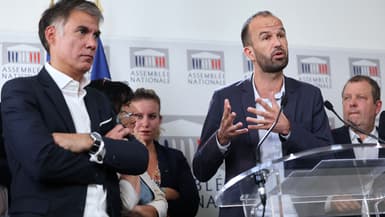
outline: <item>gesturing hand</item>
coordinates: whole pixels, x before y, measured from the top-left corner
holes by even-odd
[[[254,114],[258,117],[262,117],[263,118],[247,117],[246,121],[254,124],[248,126],[249,129],[262,129],[266,130],[270,128],[279,114],[280,108],[272,92],[268,99],[271,101],[271,106],[265,101],[261,98],[256,98],[256,103],[261,105],[265,111],[258,110],[254,107],[247,107],[247,111]],[[290,123],[284,113],[282,112],[278,121],[276,125],[272,131],[278,133],[282,133],[280,134],[287,135],[290,131]]]
[[[229,143],[232,137],[248,132],[248,128],[242,128],[243,126],[242,122],[239,122],[235,124],[232,122],[235,120],[236,114],[235,112],[231,112],[231,107],[230,103],[228,99],[224,99],[224,109],[219,129],[218,128],[217,136],[218,140],[221,145],[225,145]]]

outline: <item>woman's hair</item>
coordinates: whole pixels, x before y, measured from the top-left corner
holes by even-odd
[[[134,95],[130,102],[132,102],[144,99],[149,100],[154,100],[159,106],[159,113],[161,109],[161,103],[160,98],[153,89],[139,88],[134,92]]]
[[[102,79],[98,80],[93,80],[89,85],[89,86],[99,90],[105,94],[109,99],[113,107],[116,114],[120,112],[122,105],[126,104],[131,100],[134,95],[134,94],[131,88],[125,83],[118,81],[112,81],[105,79]]]

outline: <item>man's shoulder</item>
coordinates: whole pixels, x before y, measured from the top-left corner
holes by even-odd
[[[335,128],[331,130],[333,135],[337,135],[347,133],[348,131],[348,127],[344,126],[340,126],[342,127]]]
[[[285,89],[290,92],[300,94],[304,96],[308,96],[310,95],[314,96],[318,95],[318,96],[322,95],[321,92],[320,88],[317,87],[312,84],[289,77],[285,77]]]
[[[25,88],[36,87],[35,82],[36,84],[37,78],[36,80],[37,76],[36,74],[35,76],[21,77],[14,78],[5,82],[3,85],[3,90],[10,89],[21,88]]]
[[[247,79],[239,80],[237,81],[229,84],[225,86],[219,88],[214,91],[217,92],[233,92],[238,89],[240,90],[248,86],[249,85],[251,89],[252,85],[251,80],[250,78],[245,78]]]
[[[286,77],[285,75],[285,83],[288,85],[296,87],[312,89],[317,90],[319,90],[319,88],[312,84],[302,81],[289,77]]]

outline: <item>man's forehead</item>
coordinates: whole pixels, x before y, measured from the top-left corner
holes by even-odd
[[[356,93],[363,93],[361,94],[367,93],[371,93],[371,87],[369,83],[365,81],[359,81],[357,82],[348,82],[345,87],[344,90],[344,94],[347,93],[353,92]]]
[[[263,30],[261,29],[284,29],[283,26],[282,22],[279,18],[272,16],[260,16],[256,17],[252,20],[251,24],[255,29],[255,30],[259,29]]]
[[[91,29],[94,31],[99,31],[99,22],[98,18],[87,13],[82,11],[76,10],[75,10],[71,12],[66,23],[67,24],[68,24],[79,27],[86,27]]]

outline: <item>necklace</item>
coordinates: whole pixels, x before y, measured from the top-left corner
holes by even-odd
[[[150,155],[148,168],[148,172],[152,180],[160,187],[161,181],[161,175],[157,158],[156,152],[150,152]]]
[[[161,184],[161,175],[158,164],[155,169],[154,173],[152,177],[152,179],[158,186],[159,188]]]

